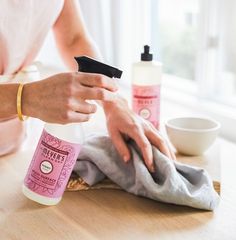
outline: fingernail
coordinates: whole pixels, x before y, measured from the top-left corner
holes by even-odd
[[[126,163],[130,160],[129,159],[128,156],[124,156],[123,158]]]

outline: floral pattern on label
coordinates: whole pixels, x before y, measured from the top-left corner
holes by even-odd
[[[146,86],[144,86],[132,85],[132,97],[133,95],[132,101],[132,105],[134,112],[135,112],[142,117],[147,120],[151,122],[154,126],[154,127],[159,128],[160,122],[160,85]]]
[[[24,182],[25,186],[37,194],[52,198],[57,198],[62,196],[63,194],[77,158],[81,149],[81,144],[76,144],[67,142],[55,137],[48,133],[44,129],[41,136],[32,160],[26,176]]]

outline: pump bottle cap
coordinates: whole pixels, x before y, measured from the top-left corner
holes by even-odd
[[[144,47],[144,53],[141,54],[141,61],[152,61],[153,59],[153,54],[152,54],[148,51],[150,51],[150,46],[146,45]]]

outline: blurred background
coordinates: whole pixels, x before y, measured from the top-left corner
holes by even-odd
[[[131,82],[131,67],[133,62],[139,61],[141,52],[145,44],[150,44],[155,59],[163,63],[163,98],[206,114],[219,120],[222,124],[222,135],[232,140],[236,141],[236,66],[236,0],[111,0],[79,0],[85,23],[92,37],[97,44],[106,62],[119,67],[125,71],[121,86],[129,89]],[[52,32],[50,33],[37,59],[44,64],[62,70],[66,70],[56,50]]]

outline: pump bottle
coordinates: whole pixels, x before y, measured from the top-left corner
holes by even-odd
[[[153,56],[150,52],[150,48],[147,44],[144,47],[144,53],[141,54],[141,61],[133,64],[132,71],[132,107],[134,112],[135,112],[143,118],[151,122],[155,128],[159,129],[160,123],[160,92],[161,88],[162,68],[161,62],[153,61]]]

